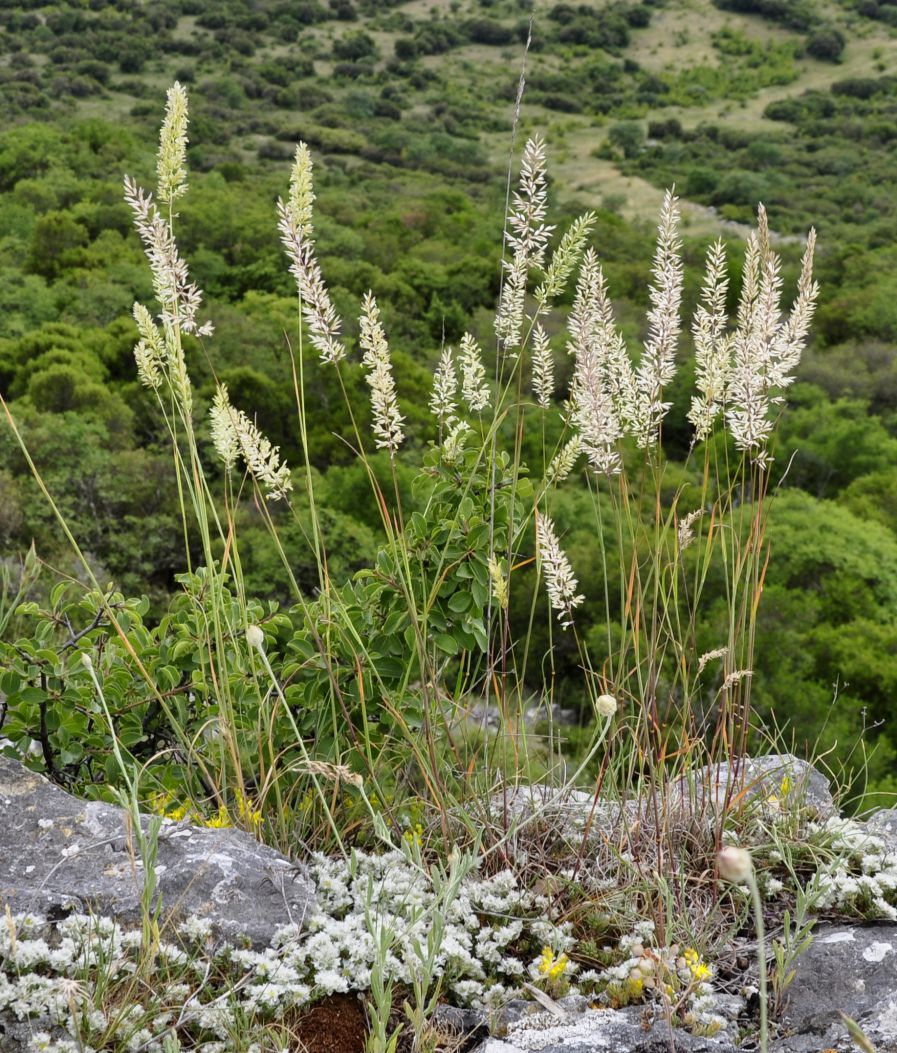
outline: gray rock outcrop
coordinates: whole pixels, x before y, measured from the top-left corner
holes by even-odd
[[[696,809],[709,807],[717,811],[757,797],[778,797],[786,807],[790,801],[808,809],[818,817],[824,819],[837,813],[828,778],[813,766],[791,754],[772,754],[764,757],[746,758],[734,764],[724,762],[696,770],[690,778],[679,780],[678,789],[686,800],[691,800]],[[782,788],[786,778],[787,794]]]
[[[125,810],[102,803],[81,801],[12,759],[0,758],[0,915],[7,904],[13,913],[32,912],[56,918],[72,910],[113,917],[123,925],[139,921],[142,873]],[[302,922],[313,901],[313,888],[302,872],[283,856],[236,829],[211,829],[164,820],[159,835],[156,870],[163,919],[194,917],[208,920],[217,934],[232,941],[247,940],[255,947],[267,946],[278,927]]]
[[[636,1006],[618,1010],[590,1009],[563,1022],[546,1014],[532,1016],[509,1028],[508,1035],[502,1039],[489,1039],[479,1047],[477,1053],[600,1053],[669,1053],[674,1049],[679,1053],[735,1053],[735,1047],[727,1040],[693,1035],[680,1029],[670,1029],[664,1021],[651,1022],[645,1015],[644,1007]]]
[[[796,977],[787,992],[788,1000],[783,1025],[792,1033],[777,1041],[776,1048],[784,1053],[814,1053],[823,1048],[845,1053],[856,1049],[839,1015],[839,1011],[856,1021],[879,1053],[897,1053],[897,923],[865,926],[827,925],[818,927],[813,943],[798,961]]]

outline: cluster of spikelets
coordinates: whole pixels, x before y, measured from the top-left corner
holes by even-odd
[[[502,283],[495,324],[499,379],[528,359],[534,402],[549,409],[555,392],[554,355],[541,320],[577,270],[575,299],[568,320],[566,350],[573,360],[572,383],[562,410],[569,436],[546,472],[546,485],[556,485],[569,475],[583,453],[595,474],[610,476],[623,471],[622,442],[629,436],[642,450],[657,447],[670,404],[664,394],[674,376],[682,326],[683,271],[677,199],[670,190],[664,196],[652,269],[645,341],[635,362],[617,325],[598,254],[587,243],[596,217],[588,212],[573,223],[548,255],[554,228],[546,223],[548,205],[545,146],[535,137],[524,146],[520,177],[507,217]],[[696,356],[696,391],[689,413],[696,443],[708,437],[721,419],[738,448],[764,470],[775,410],[790,383],[804,347],[817,296],[812,270],[815,236],[811,230],[803,258],[796,298],[788,314],[782,311],[781,260],[771,247],[766,212],[760,207],[758,227],[748,238],[743,281],[734,326],[727,316],[727,260],[721,240],[709,249],[701,299],[691,324]],[[177,83],[170,89],[159,154],[157,199],[167,214],[129,178],[125,192],[151,267],[161,313],[157,322],[143,305],[133,307],[141,338],[134,351],[141,381],[156,391],[166,380],[178,398],[181,414],[190,417],[192,402],[181,332],[209,335],[212,328],[196,321],[202,298],[179,255],[172,228],[174,206],[186,189],[187,100],[185,90]],[[297,146],[287,198],[277,204],[279,233],[296,285],[309,339],[322,361],[338,369],[349,353],[315,253],[313,165],[308,146]],[[459,463],[471,428],[462,413],[482,414],[493,402],[480,347],[472,334],[464,335],[457,358],[448,346],[441,351],[429,405],[439,424],[441,457],[449,465]],[[286,498],[291,488],[290,472],[279,453],[244,412],[233,407],[222,384],[210,409],[214,446],[228,473],[240,462],[270,499]],[[365,295],[360,324],[362,363],[370,390],[374,443],[394,457],[405,437],[387,338],[373,293]],[[551,520],[542,516],[536,525],[539,554],[549,598],[565,628],[582,597]]]

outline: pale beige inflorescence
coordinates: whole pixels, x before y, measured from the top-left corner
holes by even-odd
[[[507,223],[506,243],[511,252],[511,259],[504,261],[504,273],[498,309],[495,322],[495,330],[501,344],[507,350],[512,350],[520,344],[525,315],[525,301],[528,278],[533,270],[542,270],[553,226],[545,224],[548,209],[545,146],[541,138],[535,137],[528,140],[524,148],[521,166],[520,183],[513,197]]]
[[[459,352],[459,361],[461,373],[461,396],[471,413],[480,413],[490,405],[490,392],[482,359],[482,352],[475,338],[469,333],[465,333],[461,341]]]
[[[243,411],[237,409],[230,404],[226,385],[219,384],[210,413],[213,442],[217,453],[227,469],[233,469],[239,452],[250,474],[271,500],[277,500],[285,497],[292,488],[290,473],[287,465],[281,461],[278,447],[272,445]]]
[[[290,193],[286,201],[280,199],[277,204],[278,227],[284,248],[290,262],[290,271],[295,280],[311,342],[324,362],[336,364],[346,358],[346,349],[341,338],[341,322],[333,306],[316,257],[311,218],[314,198],[311,153],[303,142],[297,148],[291,176]]]
[[[449,426],[456,420],[458,381],[456,366],[451,348],[445,347],[442,352],[435,373],[429,403],[429,407],[441,426]]]
[[[366,369],[366,380],[371,392],[371,399],[375,445],[395,454],[404,438],[403,425],[404,418],[399,411],[388,345],[380,318],[380,312],[373,294],[369,291],[365,296],[360,323],[360,344],[363,350],[363,364]]]
[[[536,535],[542,573],[551,605],[557,613],[561,625],[565,630],[573,623],[573,609],[584,601],[584,596],[577,593],[578,582],[567,557],[562,549],[552,521],[548,516],[538,515],[536,521]]]
[[[181,84],[177,81],[168,89],[166,111],[160,133],[160,145],[157,158],[157,195],[159,201],[171,206],[187,192],[186,149],[187,145],[188,111],[187,93]]]
[[[549,337],[540,323],[536,323],[533,331],[532,344],[532,388],[538,405],[545,409],[550,407],[555,388],[554,369],[554,360]]]
[[[679,202],[672,190],[665,192],[658,225],[644,344],[639,356],[632,356],[617,324],[599,258],[588,242],[596,217],[589,212],[574,221],[547,258],[553,227],[546,222],[548,206],[545,145],[535,136],[524,145],[519,182],[507,216],[505,261],[495,323],[499,349],[515,360],[529,347],[532,395],[543,410],[552,406],[557,382],[550,337],[540,320],[579,267],[575,296],[567,324],[567,348],[574,365],[564,419],[571,432],[545,472],[545,488],[559,484],[573,471],[581,454],[597,475],[612,476],[621,473],[626,439],[645,450],[657,447],[669,405],[668,387],[674,378],[682,323],[683,274]],[[726,251],[721,239],[708,249],[703,289],[690,327],[695,347],[696,390],[688,415],[700,443],[721,420],[736,444],[761,470],[767,467],[775,412],[791,382],[806,341],[819,290],[812,276],[815,232],[808,236],[795,300],[788,315],[783,315],[781,261],[773,250],[766,212],[760,206],[757,227],[748,237],[737,316],[731,328],[726,311],[728,288]],[[141,304],[133,305],[139,340],[134,350],[139,380],[155,391],[167,380],[185,417],[192,415],[193,396],[180,334],[209,335],[212,326],[196,321],[203,298],[178,251],[172,227],[175,204],[187,190],[187,93],[178,82],[168,92],[157,163],[157,200],[168,208],[165,216],[150,194],[126,177],[125,192],[152,271],[155,294],[161,309],[158,320]],[[297,287],[310,341],[324,362],[337,364],[347,356],[341,325],[316,258],[313,219],[314,193],[312,157],[306,143],[297,146],[287,199],[278,201],[278,228]],[[460,413],[481,414],[493,402],[480,347],[472,333],[464,333],[457,358],[449,347],[442,348],[428,405],[440,424],[440,454],[445,465],[460,465],[471,428]],[[289,468],[252,420],[230,404],[226,387],[220,385],[211,408],[212,439],[228,472],[242,459],[253,478],[270,498],[283,498],[291,488]],[[389,348],[374,295],[366,294],[359,323],[359,341],[371,399],[374,441],[394,456],[405,437]],[[536,524],[538,549],[549,598],[566,628],[583,597],[550,519],[539,514]],[[693,543],[699,512],[678,521],[678,550]],[[489,566],[497,601],[506,580],[494,559]],[[527,308],[528,287],[535,275],[541,278]]]

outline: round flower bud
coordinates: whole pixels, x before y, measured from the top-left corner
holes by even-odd
[[[246,639],[250,647],[262,652],[265,650],[265,638],[263,630],[258,625],[249,625],[246,630]]]
[[[89,653],[85,652],[81,652],[80,657],[82,663],[86,668],[91,669],[93,665],[92,659]]]
[[[718,867],[720,875],[723,879],[735,883],[744,883],[750,879],[753,869],[751,856],[745,849],[729,846],[721,849],[717,858]]]
[[[599,716],[609,719],[613,717],[618,708],[618,703],[614,696],[607,694],[603,694],[596,700],[596,709]]]

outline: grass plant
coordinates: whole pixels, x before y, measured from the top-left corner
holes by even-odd
[[[291,469],[257,424],[256,407],[238,407],[219,381],[208,408],[191,380],[191,363],[201,357],[215,373],[213,331],[177,242],[178,204],[187,190],[188,95],[179,83],[169,90],[153,196],[128,177],[124,189],[152,274],[156,307],[134,304],[136,370],[170,437],[187,558],[181,594],[158,624],[146,623],[146,605],[100,586],[33,460],[28,459],[91,584],[57,586],[48,608],[25,607],[37,624],[33,641],[18,642],[3,681],[15,712],[6,732],[14,748],[38,740],[45,769],[55,779],[100,797],[123,793],[147,876],[144,948],[153,941],[152,834],[140,827],[138,801],[168,817],[177,809],[211,825],[234,824],[288,853],[301,846],[338,853],[352,873],[353,848],[399,849],[434,888],[432,901],[404,936],[408,1017],[415,1049],[421,1049],[446,967],[446,923],[469,875],[514,872],[540,888],[547,911],[565,920],[534,960],[530,979],[555,991],[572,976],[570,932],[643,930],[612,982],[593,969],[611,1005],[657,990],[672,1022],[707,1026],[694,1004],[710,971],[701,955],[735,931],[743,916],[717,882],[717,855],[750,796],[742,762],[764,739],[751,704],[758,613],[769,557],[767,527],[777,494],[770,482],[771,440],[812,320],[816,294],[810,232],[791,310],[782,311],[782,271],[762,206],[746,244],[740,291],[730,291],[725,247],[713,244],[691,326],[695,353],[689,458],[673,472],[663,453],[664,428],[680,357],[684,287],[678,201],[672,189],[663,198],[641,347],[632,349],[617,324],[588,212],[562,232],[550,225],[546,147],[538,137],[528,139],[508,211],[494,336],[488,348],[471,333],[441,350],[430,401],[439,439],[423,449],[402,411],[401,385],[374,291],[367,293],[356,331],[339,318],[317,255],[312,153],[300,143],[276,221],[297,294],[297,339],[289,344],[303,465]],[[334,373],[350,414],[353,446],[379,517],[383,535],[373,564],[342,581],[331,575],[327,529],[308,446],[306,370],[312,355]],[[533,695],[551,713],[556,654],[575,655],[587,719],[578,756],[566,757],[527,724]],[[259,603],[245,586],[240,512],[249,504],[269,531],[295,595],[290,609]],[[397,1042],[388,1014],[398,982],[387,966],[397,934],[385,931],[371,896],[364,915],[374,948],[371,1053],[389,1053]],[[574,472],[585,482],[581,502],[602,580],[601,595],[581,594],[575,556],[564,548],[570,505],[558,498]],[[299,581],[282,527],[293,519],[315,564],[313,582]],[[803,913],[779,944],[777,994],[806,935]],[[767,1041],[763,904],[751,869],[761,979],[762,1041]],[[370,419],[358,419],[347,392],[360,376],[370,391]],[[584,606],[602,610],[601,632],[580,633],[576,618]],[[498,732],[483,732],[470,717],[477,704],[498,713]],[[720,807],[708,805],[718,764],[731,771]],[[710,641],[699,633],[708,594],[718,597]],[[576,286],[566,324],[555,308],[570,281]],[[570,378],[561,410],[552,407],[560,375]],[[524,796],[536,781],[544,792],[535,805]],[[597,864],[614,878],[599,892]],[[612,967],[595,941],[594,965]],[[649,968],[667,980],[644,984]],[[414,471],[409,495],[403,457]],[[587,807],[570,820],[571,800]]]

